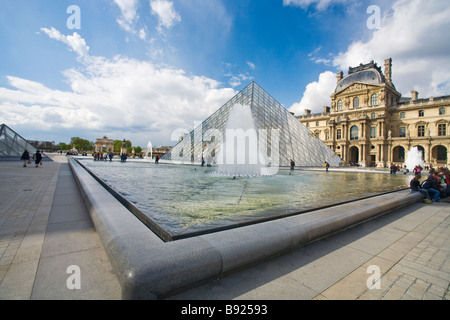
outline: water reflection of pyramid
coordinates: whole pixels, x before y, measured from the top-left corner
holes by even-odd
[[[168,160],[181,159],[185,161],[199,163],[203,154],[204,158],[216,156],[223,142],[210,136],[205,138],[206,132],[214,132],[221,133],[224,137],[229,113],[234,105],[238,104],[250,106],[255,124],[258,129],[265,129],[269,132],[274,129],[278,129],[280,142],[276,145],[272,145],[269,133],[266,142],[268,155],[279,154],[279,161],[275,161],[281,166],[288,166],[292,158],[297,166],[322,166],[326,160],[332,166],[339,166],[340,158],[327,146],[317,138],[284,107],[273,98],[256,83],[252,82],[202,123],[201,125],[188,134],[162,158]]]
[[[0,160],[5,160],[12,159],[16,160],[20,158],[25,150],[28,150],[31,156],[38,150],[17,133],[13,130],[4,124],[0,125]],[[44,161],[48,157],[44,155]]]

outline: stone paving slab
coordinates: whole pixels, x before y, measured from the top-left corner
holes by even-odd
[[[0,224],[0,299],[29,299],[38,267],[45,232],[58,176],[60,163],[44,162],[43,166],[37,168],[33,166],[23,167],[21,162],[8,162],[0,163],[0,177],[1,181],[0,188]]]
[[[334,235],[299,248],[293,252],[261,264],[192,289],[169,298],[174,300],[193,299],[237,299],[322,300],[395,300],[399,299],[416,300],[445,300],[449,298],[450,274],[449,270],[450,248],[450,204],[445,202],[430,204],[417,203],[361,224]],[[374,265],[380,269],[380,289],[368,287],[368,279],[376,273],[369,272]]]
[[[303,300],[338,299],[383,299],[436,300],[449,299],[450,269],[450,203],[441,202],[428,205],[419,203],[400,209],[341,232],[298,248],[292,252],[194,288],[168,298],[173,300],[186,299],[200,300],[233,299]],[[80,194],[70,170],[64,157],[53,157],[54,162],[44,162],[44,166],[22,168],[20,162],[0,162],[0,299],[35,299],[120,299],[120,287],[94,226],[80,198]],[[81,289],[69,290],[66,282],[68,278],[67,266],[78,265],[81,271]],[[372,265],[380,268],[380,289],[367,289],[367,280],[372,274],[367,271]]]
[[[20,162],[0,162],[0,239],[0,300],[56,299],[120,299],[120,287],[90,218],[87,212],[65,156],[52,156],[53,162],[49,161],[37,168],[33,166],[23,168]],[[68,267],[74,265],[79,266],[81,289],[69,289],[67,283],[69,276]]]

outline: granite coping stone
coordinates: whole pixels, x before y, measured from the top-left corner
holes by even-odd
[[[314,241],[407,205],[420,201],[421,193],[403,190],[302,214],[241,227],[168,242],[163,241],[118,201],[81,166],[74,159],[69,159],[69,163],[91,217],[120,284],[123,299],[160,299],[198,284],[221,276],[232,271],[266,260],[289,251],[298,246]]]

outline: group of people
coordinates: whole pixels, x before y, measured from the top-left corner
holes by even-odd
[[[414,174],[414,178],[410,182],[410,187],[412,191],[417,191],[423,193],[423,201],[426,203],[439,202],[442,198],[446,198],[450,196],[450,171],[446,168],[441,168],[437,170],[431,168],[428,175],[425,180],[421,181],[423,169],[419,166],[415,166],[417,167],[413,170]]]
[[[112,160],[114,156],[114,153],[110,152],[109,154],[105,152],[105,153],[98,152],[94,152],[93,155],[94,161],[107,161],[109,158],[109,161],[113,161]]]
[[[27,167],[27,164],[32,164],[30,154],[28,150],[25,150],[22,155],[20,159],[24,161],[23,166],[23,167]],[[40,165],[42,166],[42,155],[40,151],[38,149],[35,154],[34,152],[32,159],[34,160],[36,168],[37,167]]]

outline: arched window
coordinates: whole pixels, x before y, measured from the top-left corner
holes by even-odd
[[[352,126],[350,129],[350,140],[358,140],[359,136],[359,130],[357,126]]]
[[[372,113],[371,114],[371,119],[375,119],[376,117],[376,113],[374,112]]]
[[[419,110],[418,116],[420,117],[424,117],[424,110]]]
[[[372,94],[371,97],[371,106],[375,106],[378,105],[378,99],[377,94]]]
[[[343,109],[343,102],[341,98],[337,103],[337,109],[338,111],[342,111]]]
[[[356,96],[353,100],[353,108],[358,108],[359,106],[359,98],[357,97]]]

